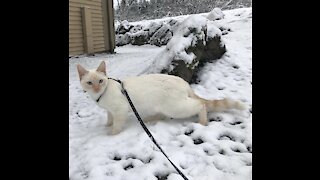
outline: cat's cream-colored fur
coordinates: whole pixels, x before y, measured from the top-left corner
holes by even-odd
[[[168,117],[173,118],[185,118],[198,115],[200,124],[207,125],[208,121],[207,116],[207,112],[217,111],[221,111],[229,109],[237,109],[242,110],[246,107],[240,102],[229,99],[217,100],[208,100],[201,98],[195,94],[188,83],[179,77],[170,75],[160,74],[149,74],[123,79],[124,87],[127,91],[133,103],[144,121],[156,118]],[[108,111],[108,121],[107,126],[112,126],[112,134],[118,134],[122,129],[123,125],[126,121],[128,113],[131,108],[126,98],[121,91],[121,86],[118,82],[108,78],[106,72],[106,66],[104,61],[102,61],[98,68],[93,70],[86,70],[81,65],[77,65],[81,85],[95,101],[101,96],[100,100],[97,104]]]

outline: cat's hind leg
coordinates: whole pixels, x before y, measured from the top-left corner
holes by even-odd
[[[171,106],[167,106],[164,108],[164,112],[163,112],[166,116],[174,118],[185,118],[197,115],[199,116],[199,123],[203,125],[207,125],[208,120],[207,117],[207,112],[205,104],[200,100],[189,97],[185,99],[177,102]]]
[[[208,124],[207,109],[205,104],[203,104],[202,110],[201,108],[199,115],[198,113],[199,120],[199,123],[205,126]]]

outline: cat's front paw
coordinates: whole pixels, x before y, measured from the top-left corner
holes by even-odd
[[[200,124],[204,126],[207,126],[208,125],[208,121],[199,121]]]
[[[113,121],[109,120],[108,119],[106,126],[109,127],[113,125]]]
[[[121,129],[119,129],[113,128],[110,134],[108,135],[116,135],[120,133],[121,131]]]

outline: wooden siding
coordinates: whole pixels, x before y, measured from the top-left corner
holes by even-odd
[[[112,26],[110,27],[108,22],[104,22],[105,16],[104,18],[104,13],[110,15],[110,12],[104,12],[102,7],[107,9],[113,12],[113,8],[110,9],[110,5],[109,5],[108,9],[105,5],[107,0],[69,0],[69,55],[75,55],[87,53],[88,48],[88,44],[86,44],[88,37],[85,32],[89,32],[92,39],[92,53],[96,52],[111,51],[112,53],[114,47],[109,45],[114,38],[109,36],[115,35],[111,33],[107,30],[108,34],[107,33],[105,38],[106,29],[113,28],[113,15],[112,18]],[[82,8],[88,8],[90,19],[84,18],[83,16],[83,12]],[[84,28],[85,26],[84,22],[87,22],[91,27]],[[112,3],[108,2],[107,4],[112,4]],[[105,46],[108,42],[107,47]]]

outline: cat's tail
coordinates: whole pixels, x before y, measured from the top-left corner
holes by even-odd
[[[246,105],[243,103],[239,101],[233,100],[229,98],[227,98],[220,100],[207,100],[202,98],[198,96],[193,92],[190,92],[190,94],[191,96],[200,100],[204,103],[205,103],[208,112],[218,112],[225,111],[231,109],[243,110],[247,109]]]
[[[230,109],[245,110],[246,108],[245,104],[239,101],[234,100],[227,98],[220,100],[205,100],[204,98],[205,105],[206,103],[207,111],[210,112],[219,112],[224,111]]]

